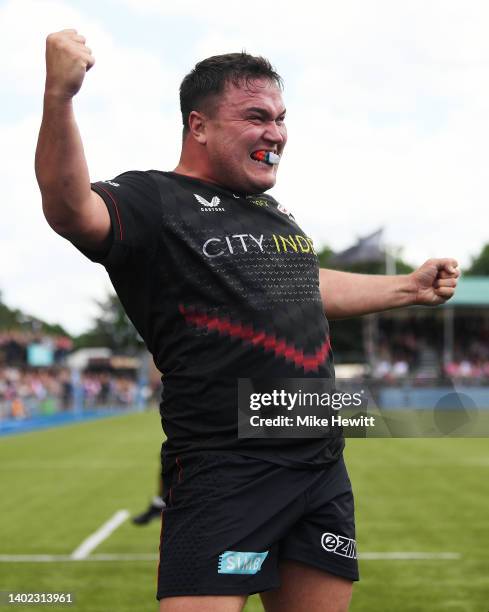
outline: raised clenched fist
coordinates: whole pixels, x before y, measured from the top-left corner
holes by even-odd
[[[454,259],[448,258],[441,258],[439,259],[429,259],[419,268],[410,275],[415,284],[416,295],[413,304],[432,306],[442,304],[448,300],[454,295],[460,273],[458,266],[458,262]]]
[[[90,50],[85,44],[85,38],[72,29],[67,29],[48,35],[46,42],[46,93],[66,98],[72,98],[80,89],[87,71],[94,65],[95,61]]]

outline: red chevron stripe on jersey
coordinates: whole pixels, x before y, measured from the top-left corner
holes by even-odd
[[[319,366],[323,364],[330,350],[331,346],[329,336],[325,340],[315,352],[310,354],[304,354],[304,350],[296,348],[293,344],[278,338],[273,334],[255,330],[251,324],[233,323],[226,317],[209,316],[205,313],[199,313],[192,308],[188,308],[180,304],[179,309],[186,322],[200,328],[204,328],[210,331],[215,331],[233,338],[238,338],[255,346],[259,346],[275,353],[276,357],[283,357],[288,361],[294,362],[297,368],[302,367],[305,373],[318,370]]]

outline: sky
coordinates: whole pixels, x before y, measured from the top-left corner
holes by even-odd
[[[53,323],[61,323],[73,335],[88,329],[97,311],[96,301],[107,295],[111,287],[104,267],[90,262],[49,228],[42,214],[40,195],[32,166],[42,111],[45,39],[50,32],[73,27],[86,37],[96,61],[74,103],[92,181],[109,179],[128,169],[173,169],[178,162],[181,138],[178,84],[195,63],[206,56],[243,50],[268,57],[284,79],[289,139],[272,194],[289,209],[319,249],[326,244],[337,251],[347,248],[358,238],[384,226],[386,243],[414,266],[431,257],[451,256],[465,267],[489,239],[489,183],[487,176],[489,137],[489,3],[485,0],[336,0],[273,3],[253,0],[237,3],[222,0],[165,2],[161,0],[0,0],[0,176],[2,211],[0,230],[0,289],[3,302]]]

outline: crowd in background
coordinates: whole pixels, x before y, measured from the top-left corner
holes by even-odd
[[[411,318],[383,320],[379,327],[376,358],[372,368],[372,377],[392,383],[407,378],[415,380],[449,378],[457,380],[471,380],[478,382],[489,380],[489,322],[487,317],[473,316],[469,318],[461,318],[455,321],[454,334],[455,341],[451,347],[449,357],[445,354],[446,348],[443,343],[444,333],[442,320]]]
[[[86,368],[75,375],[66,367],[67,359],[73,347],[72,340],[65,336],[52,335],[47,338],[40,333],[20,331],[0,331],[0,418],[26,418],[34,414],[45,414],[71,410],[77,401],[83,409],[109,406],[132,407],[143,398],[145,402],[158,399],[161,387],[159,382],[142,386],[137,380],[140,374],[135,370],[115,371]],[[381,320],[377,330],[375,355],[366,366],[366,372],[383,383],[396,385],[405,381],[442,381],[449,378],[455,381],[489,384],[489,318],[485,315],[473,315],[455,321],[453,342],[448,360],[443,340],[443,322],[441,318],[424,319],[416,316]],[[53,364],[49,367],[33,367],[29,362],[29,347],[37,343],[49,346]]]
[[[11,366],[22,366],[27,363],[27,359],[28,347],[35,343],[43,344],[47,344],[52,347],[54,363],[62,363],[65,358],[73,348],[73,342],[68,336],[52,335],[46,336],[40,333],[26,331],[12,330],[4,330],[0,332],[0,364],[7,364]]]
[[[64,368],[36,368],[0,367],[0,418],[25,418],[35,413],[47,414],[72,409],[76,392],[78,392],[81,406],[85,409],[112,406],[131,407],[137,402],[137,395],[141,391],[134,376],[118,374],[86,372],[81,374],[79,380],[73,380],[71,372]]]

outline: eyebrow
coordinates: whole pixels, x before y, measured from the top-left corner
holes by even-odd
[[[267,110],[261,107],[250,107],[245,109],[245,113],[250,113],[254,112],[263,116],[272,116],[270,112]],[[277,117],[280,117],[286,114],[286,110],[285,107],[282,111],[277,114]]]

